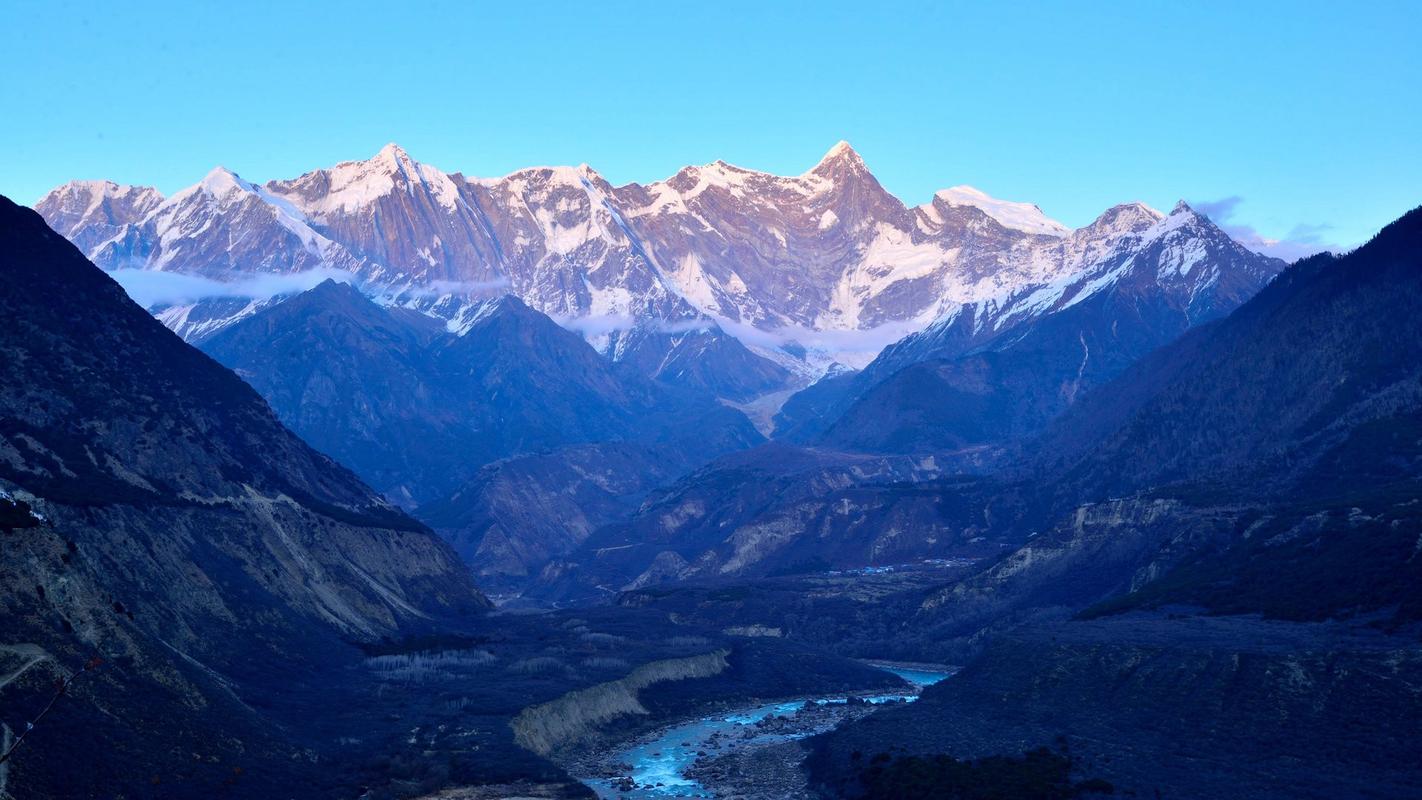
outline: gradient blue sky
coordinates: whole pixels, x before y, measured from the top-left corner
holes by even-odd
[[[68,178],[106,178],[176,190],[221,163],[254,180],[293,176],[311,168],[368,156],[395,140],[419,160],[471,175],[500,175],[522,166],[587,162],[615,183],[663,178],[683,165],[719,159],[772,172],[799,174],[839,139],[850,140],[885,186],[913,205],[940,188],[967,182],[999,197],[1036,202],[1050,215],[1076,227],[1114,203],[1138,199],[1165,209],[1184,197],[1234,224],[1240,234],[1354,245],[1422,199],[1422,2],[821,3],[425,3],[242,3],[238,12],[217,3],[85,3],[0,1],[0,109],[0,192],[29,203]]]

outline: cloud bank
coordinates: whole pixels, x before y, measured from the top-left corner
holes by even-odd
[[[106,273],[120,284],[134,301],[146,308],[191,304],[202,300],[228,298],[259,300],[304,292],[328,280],[360,286],[361,283],[353,273],[332,268],[319,268],[292,273],[239,273],[226,280],[218,280],[189,274],[132,268],[120,268]],[[436,280],[427,284],[402,287],[394,292],[394,298],[434,298],[446,295],[477,294],[506,287],[510,284],[505,277],[489,281],[458,281]]]
[[[1339,253],[1350,248],[1326,240],[1326,234],[1333,226],[1326,224],[1297,224],[1282,238],[1275,239],[1264,236],[1253,226],[1234,221],[1237,208],[1243,201],[1242,197],[1235,195],[1212,201],[1202,201],[1189,203],[1196,211],[1208,217],[1224,231],[1242,245],[1256,252],[1291,262],[1327,250]]]
[[[183,305],[214,298],[235,298],[259,300],[306,291],[329,279],[342,283],[357,283],[353,273],[330,268],[320,268],[294,273],[244,273],[226,281],[179,273],[127,268],[110,271],[106,273],[122,286],[133,301],[146,308],[173,305]]]

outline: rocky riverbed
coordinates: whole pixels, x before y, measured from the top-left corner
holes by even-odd
[[[951,674],[946,668],[879,664],[914,684],[914,692],[894,695],[870,694],[830,697],[811,697],[758,705],[675,724],[633,740],[590,753],[568,767],[601,797],[649,800],[656,798],[741,798],[745,800],[807,797],[806,781],[799,765],[805,755],[800,740],[873,713],[878,708],[914,701],[918,690]]]

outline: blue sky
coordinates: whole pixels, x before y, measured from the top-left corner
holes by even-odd
[[[56,183],[75,178],[106,178],[173,191],[221,163],[254,180],[288,177],[342,160],[367,157],[393,139],[419,160],[471,175],[498,175],[528,165],[587,162],[615,183],[663,178],[683,165],[720,159],[771,172],[799,174],[840,138],[851,142],[887,188],[914,205],[941,188],[966,182],[1002,198],[1036,202],[1050,215],[1076,227],[1118,201],[1142,200],[1165,210],[1182,197],[1228,220],[1239,234],[1298,240],[1304,250],[1325,243],[1355,244],[1422,199],[1422,3],[1199,2],[1061,3],[426,3],[244,3],[240,12],[216,3],[85,3],[0,1],[0,102],[8,120],[0,128],[0,192],[30,203]]]

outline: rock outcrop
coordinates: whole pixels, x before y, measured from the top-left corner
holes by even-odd
[[[597,735],[602,726],[618,717],[649,714],[638,697],[640,691],[658,683],[714,676],[729,668],[727,657],[730,651],[722,649],[700,655],[652,662],[638,667],[623,678],[571,692],[555,700],[526,709],[511,722],[518,743],[530,750],[546,755],[559,748],[574,746]]]

